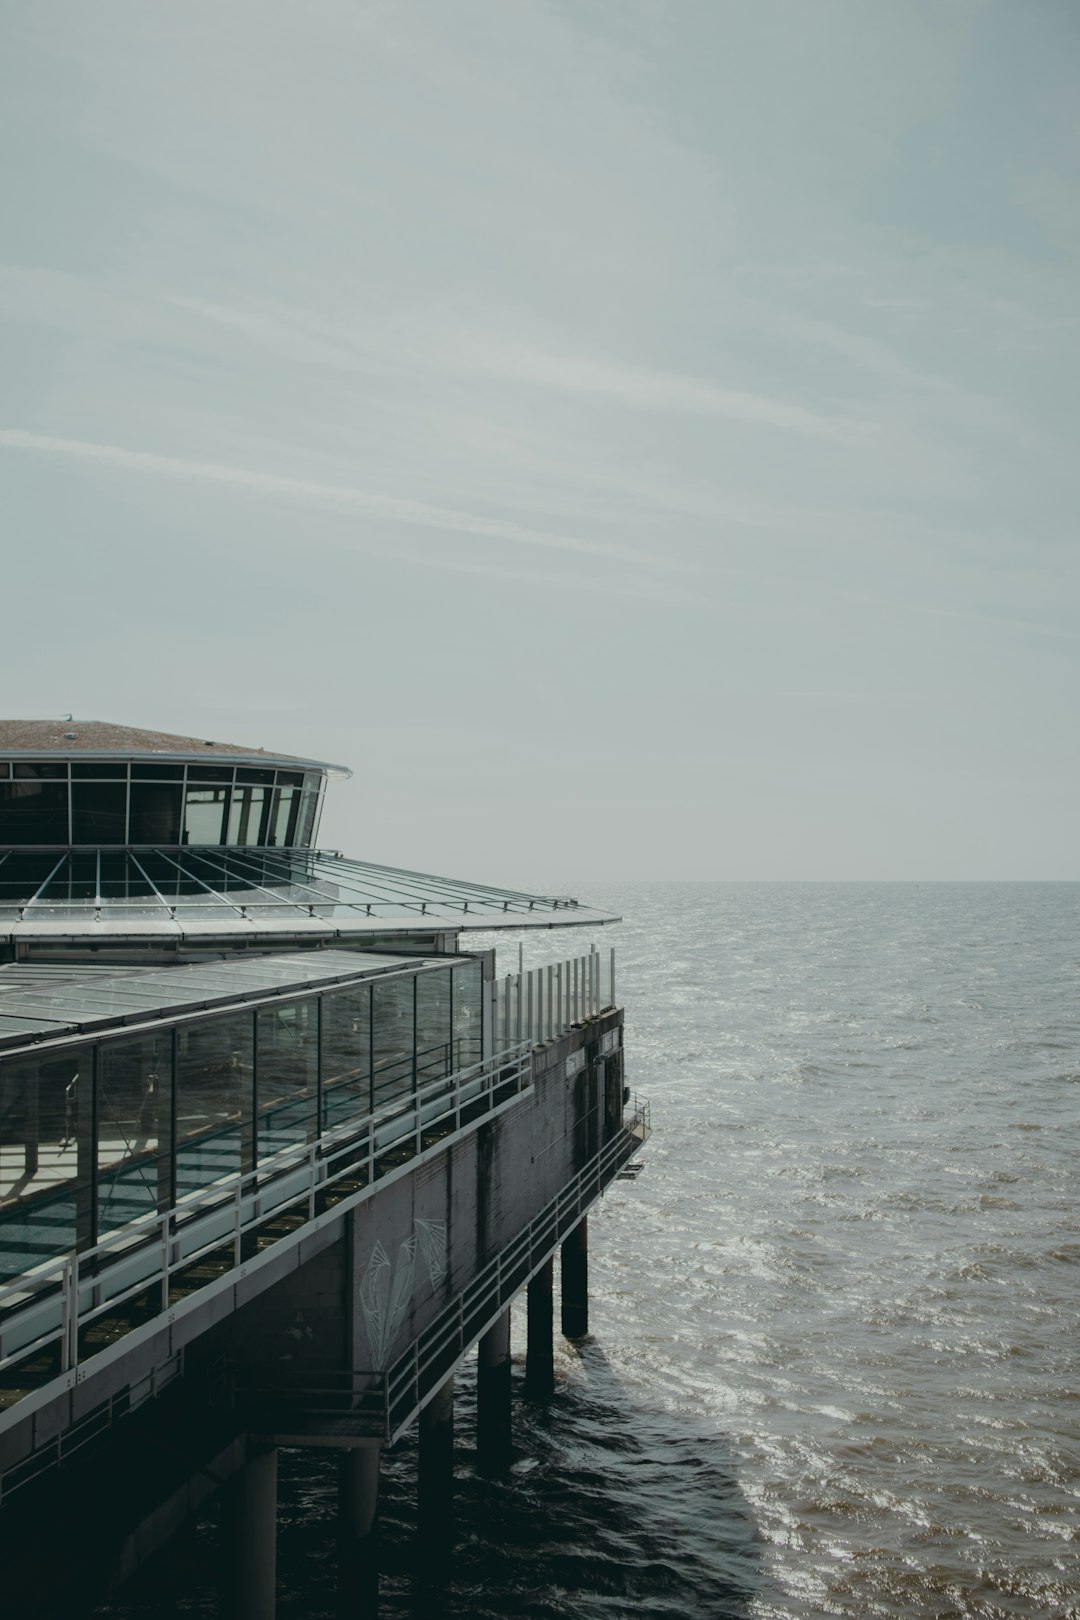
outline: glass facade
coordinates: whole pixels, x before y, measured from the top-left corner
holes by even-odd
[[[257,1167],[284,1149],[315,1141],[320,1134],[406,1101],[421,1087],[481,1059],[483,979],[479,960],[446,961],[438,966],[200,1017],[144,1031],[0,1058],[0,1282],[75,1248],[84,1249],[119,1228]]]
[[[0,847],[55,846],[109,847],[114,846],[224,845],[290,848],[310,846],[316,826],[323,779],[322,772],[211,764],[69,761],[0,762]]]

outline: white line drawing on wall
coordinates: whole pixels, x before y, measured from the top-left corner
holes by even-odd
[[[431,1221],[417,1218],[414,1223],[414,1228],[418,1238],[432,1288],[437,1288],[447,1274],[447,1226],[445,1221]]]
[[[381,1242],[376,1241],[360,1287],[360,1299],[375,1371],[384,1370],[392,1344],[403,1319],[413,1290],[417,1239],[415,1232],[399,1249],[396,1262],[393,1266]]]

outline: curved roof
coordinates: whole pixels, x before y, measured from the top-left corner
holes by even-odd
[[[568,898],[543,896],[361,862],[327,851],[202,846],[154,849],[14,849],[0,852],[0,940],[58,939],[117,944],[121,941],[304,938],[327,940],[376,934],[423,934],[474,929],[595,926],[618,919]]]
[[[107,758],[167,757],[189,760],[225,757],[235,762],[278,763],[321,770],[336,776],[351,776],[350,768],[269,750],[210,739],[189,737],[94,720],[56,719],[0,719],[0,756],[36,757],[45,754]]]

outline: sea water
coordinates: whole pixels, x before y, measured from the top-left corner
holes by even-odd
[[[469,1367],[459,1376],[456,1547],[447,1564],[425,1557],[415,1538],[415,1440],[410,1436],[384,1463],[382,1616],[649,1618],[764,1619],[1080,1615],[1080,1230],[1076,1130],[1080,1115],[1080,884],[728,884],[598,885],[585,898],[625,916],[595,942],[616,945],[629,1085],[650,1098],[654,1128],[638,1180],[617,1182],[590,1217],[591,1338],[581,1347],[558,1345],[556,1400],[546,1409],[515,1405],[516,1464],[504,1481],[485,1481],[472,1468],[474,1391]],[[282,1454],[278,1610],[283,1619],[333,1614],[335,1472],[323,1454]],[[107,1614],[216,1614],[214,1514]],[[562,936],[522,935],[526,967],[552,957]],[[518,935],[492,936],[503,972],[517,968]],[[515,1324],[516,1378],[525,1345]]]

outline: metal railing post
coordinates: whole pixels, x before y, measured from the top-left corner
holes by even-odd
[[[615,991],[615,948],[611,946],[610,951],[609,990],[610,1000],[609,1005],[613,1006],[616,1004]]]
[[[546,1038],[551,1040],[553,1027],[553,1009],[552,1005],[553,999],[554,969],[552,965],[548,963],[547,970],[547,1029]]]
[[[556,966],[555,970],[556,978],[556,1017],[554,1034],[558,1035],[564,1029],[565,1025],[563,1002],[563,965],[560,961]]]

